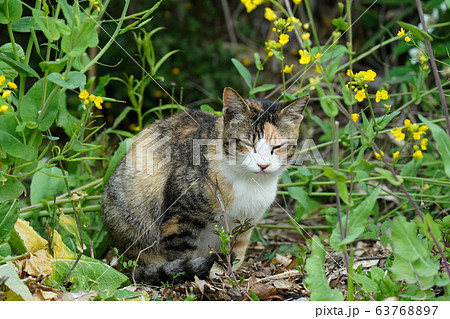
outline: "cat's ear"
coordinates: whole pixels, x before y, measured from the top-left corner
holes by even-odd
[[[309,100],[309,95],[307,95],[302,97],[295,100],[286,102],[282,104],[279,113],[280,118],[287,123],[291,123],[295,125],[299,125],[303,119],[303,112]]]
[[[238,114],[246,114],[251,112],[247,104],[241,96],[233,89],[229,87],[225,87],[223,94],[223,113],[225,118],[229,120],[233,118]]]

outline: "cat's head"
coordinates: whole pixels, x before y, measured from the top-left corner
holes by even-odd
[[[243,99],[233,88],[225,88],[223,95],[223,120],[224,124],[223,139],[223,147],[225,159],[234,170],[246,175],[265,175],[280,174],[294,158],[299,136],[299,126],[303,118],[302,113],[309,100],[309,96],[286,102],[276,102],[264,100]]]

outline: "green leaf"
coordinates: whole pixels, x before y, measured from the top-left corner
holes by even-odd
[[[72,293],[81,290],[81,289],[85,291],[103,289],[114,289],[119,287],[123,283],[127,281],[128,277],[106,264],[94,259],[84,256],[78,263],[74,270],[70,275],[68,279],[68,282],[72,283],[71,289]],[[76,260],[68,259],[52,259],[51,261],[53,265],[53,271],[50,278],[59,283],[62,283]]]
[[[64,88],[71,89],[69,90],[74,90],[78,88],[80,91],[85,87],[86,83],[86,76],[83,74],[77,71],[70,71],[66,78],[63,78],[63,75],[59,73],[53,73],[49,75],[48,75],[47,79],[51,82]]]
[[[3,242],[9,235],[14,227],[14,225],[18,217],[17,210],[17,201],[15,201],[10,205],[3,204],[0,208],[0,243],[4,243]],[[5,202],[2,200],[0,200],[0,202]]]
[[[327,116],[333,119],[339,112],[337,105],[329,95],[325,94],[324,90],[319,86],[317,86],[316,89],[317,92],[319,97],[320,104],[322,108],[322,109]]]
[[[255,65],[258,71],[263,71],[264,69],[264,68],[261,62],[260,55],[256,52],[255,51],[254,56]]]
[[[8,64],[13,68],[19,73],[21,74],[25,74],[26,76],[39,77],[38,73],[29,66],[23,63],[19,62],[5,54],[0,52],[0,60],[1,60]]]
[[[80,26],[72,22],[71,28],[72,27],[70,34],[62,36],[61,48],[63,52],[67,53],[71,57],[79,57],[86,51],[88,47],[95,47],[98,43],[98,35],[96,31],[97,25],[95,20],[91,17],[86,16]]]
[[[317,236],[312,237],[312,249],[310,257],[306,261],[305,268],[307,272],[307,276],[304,281],[308,289],[311,293],[310,298],[313,301],[343,301],[344,299],[340,291],[336,289],[331,289],[328,284],[328,281],[325,275],[325,268],[324,264],[325,258],[325,250]]]
[[[25,190],[25,188],[21,182],[15,178],[11,177],[7,177],[7,178],[6,182],[1,182],[0,185],[0,203],[1,203],[14,199],[19,198]]]
[[[36,9],[32,9],[32,14],[35,21],[39,26],[41,30],[49,41],[56,41],[60,39],[61,35],[58,26],[56,22],[57,19],[53,17],[47,16],[45,15],[43,11]]]
[[[15,118],[8,116],[4,115],[0,117],[0,147],[7,153],[15,157],[21,158],[28,161],[32,161],[37,158],[38,151],[37,149],[23,143],[23,139],[16,131],[17,124]]]
[[[366,293],[371,293],[376,292],[380,289],[379,288],[376,282],[368,277],[364,275],[353,272],[351,276],[354,281],[361,285],[363,289]]]
[[[31,204],[36,204],[40,203],[42,199],[52,198],[62,193],[65,189],[65,184],[62,173],[61,169],[57,167],[53,167],[49,168],[44,167],[34,174],[31,182],[30,191]],[[40,168],[46,165],[42,162],[40,162],[38,167]]]
[[[397,23],[407,31],[410,31],[413,35],[419,39],[419,40],[424,41],[424,38],[426,38],[430,40],[431,41],[433,40],[432,36],[416,26],[405,22],[398,21]]]
[[[403,179],[401,176],[397,175],[397,181],[394,177],[394,176],[391,171],[377,167],[375,169],[376,173],[377,172],[393,185],[398,186],[402,184],[403,183]]]
[[[364,112],[361,113],[362,121],[361,130],[367,135],[367,139],[364,135],[362,137],[361,135],[361,140],[362,146],[367,147],[371,147],[371,142],[373,139],[375,135],[373,127],[373,122],[368,120]]]
[[[231,59],[231,60],[233,64],[239,73],[242,77],[249,88],[252,88],[251,77],[251,75],[247,68],[238,60],[234,58]]]
[[[324,172],[324,175],[330,179],[330,180],[335,181],[339,192],[339,196],[343,202],[350,206],[353,206],[353,200],[349,201],[349,196],[347,187],[346,182],[348,179],[345,174],[342,173],[337,171],[330,167],[325,167],[323,168]]]
[[[337,18],[333,19],[332,18],[332,23],[338,30],[345,31],[347,30],[349,26],[347,22],[344,21],[342,17]]]
[[[272,89],[276,87],[276,85],[272,84],[266,84],[256,87],[255,88],[250,90],[250,95],[252,95],[261,92],[267,91]]]
[[[14,32],[18,32],[27,33],[31,32],[33,30],[40,30],[40,28],[38,24],[37,24],[32,16],[25,16],[11,23],[11,26]]]
[[[18,0],[10,0],[6,1],[1,1],[0,4],[0,24],[7,24],[10,22],[18,20],[22,15],[23,10],[22,6],[22,2]]]
[[[417,225],[411,222],[407,222],[405,216],[398,216],[392,222],[390,230],[388,230],[388,234],[390,238],[394,253],[404,259],[408,261],[413,262],[420,258],[426,258],[428,254],[426,249],[423,245],[421,241],[417,237]]]
[[[130,138],[128,138],[123,141],[120,144],[109,164],[109,166],[104,176],[103,180],[103,184],[106,185],[106,184],[120,162],[127,152],[131,147],[133,143],[134,139]]]
[[[152,71],[154,76],[157,72],[161,66],[168,58],[174,54],[175,54],[181,50],[176,49],[178,50],[174,50],[167,53],[161,58],[159,60],[155,65]]]
[[[433,137],[437,144],[439,152],[443,161],[445,172],[448,177],[450,177],[450,138],[447,132],[439,126],[427,120],[426,118],[419,114],[419,118],[422,122],[428,126],[431,131]]]
[[[383,129],[391,122],[392,118],[396,117],[399,113],[400,115],[400,111],[397,111],[392,113],[376,118],[375,122],[376,121],[378,129],[381,130]]]
[[[43,61],[38,64],[43,72],[47,71],[50,73],[59,73],[66,65],[68,61],[68,57],[67,56],[63,56],[65,57],[56,61]]]
[[[39,114],[41,108],[42,98],[42,94],[44,87],[45,78],[42,78],[33,85],[24,96],[20,107],[21,109],[21,117],[23,121],[26,121],[38,123],[40,131],[46,131],[53,123],[57,116],[58,112],[58,108],[61,103],[65,103],[65,93],[60,93],[55,95],[50,102],[40,122],[38,122]],[[46,96],[48,97],[53,89],[55,88],[55,84],[51,83],[48,83],[47,88],[47,92]]]
[[[0,59],[0,69],[2,73],[6,77],[6,81],[13,81],[14,79],[18,74],[19,73],[14,66],[12,66],[8,63]],[[7,56],[10,58],[15,60],[15,57],[14,50],[11,43],[6,43],[0,47],[0,55],[3,56]],[[19,61],[23,61],[25,56],[25,54],[22,48],[19,44],[16,43],[16,48],[19,59]]]
[[[363,233],[368,221],[369,216],[372,211],[375,204],[376,204],[377,198],[382,188],[377,188],[373,189],[371,193],[359,204],[354,208],[350,210],[349,218],[347,224],[346,216],[342,216],[342,224],[347,226],[347,233],[345,237],[341,240],[341,236],[340,232],[339,223],[336,224],[330,237],[330,245],[334,250],[340,251],[345,248],[345,245],[352,242],[357,238]]]
[[[22,281],[19,277],[14,266],[12,262],[9,261],[5,264],[0,266],[0,278],[6,277],[8,278],[4,284],[12,291],[26,301],[32,301],[33,299],[31,293],[26,285]]]

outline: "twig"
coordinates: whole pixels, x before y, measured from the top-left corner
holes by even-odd
[[[273,280],[277,280],[291,277],[298,276],[302,276],[303,274],[303,272],[293,269],[295,270],[291,270],[278,274],[262,278],[259,279],[255,281],[255,283],[264,282],[264,281]]]

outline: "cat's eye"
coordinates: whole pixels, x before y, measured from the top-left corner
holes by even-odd
[[[271,151],[271,155],[273,155],[274,151],[275,150],[279,148],[280,148],[286,144],[287,143],[282,143],[282,144],[275,146],[272,147]]]

